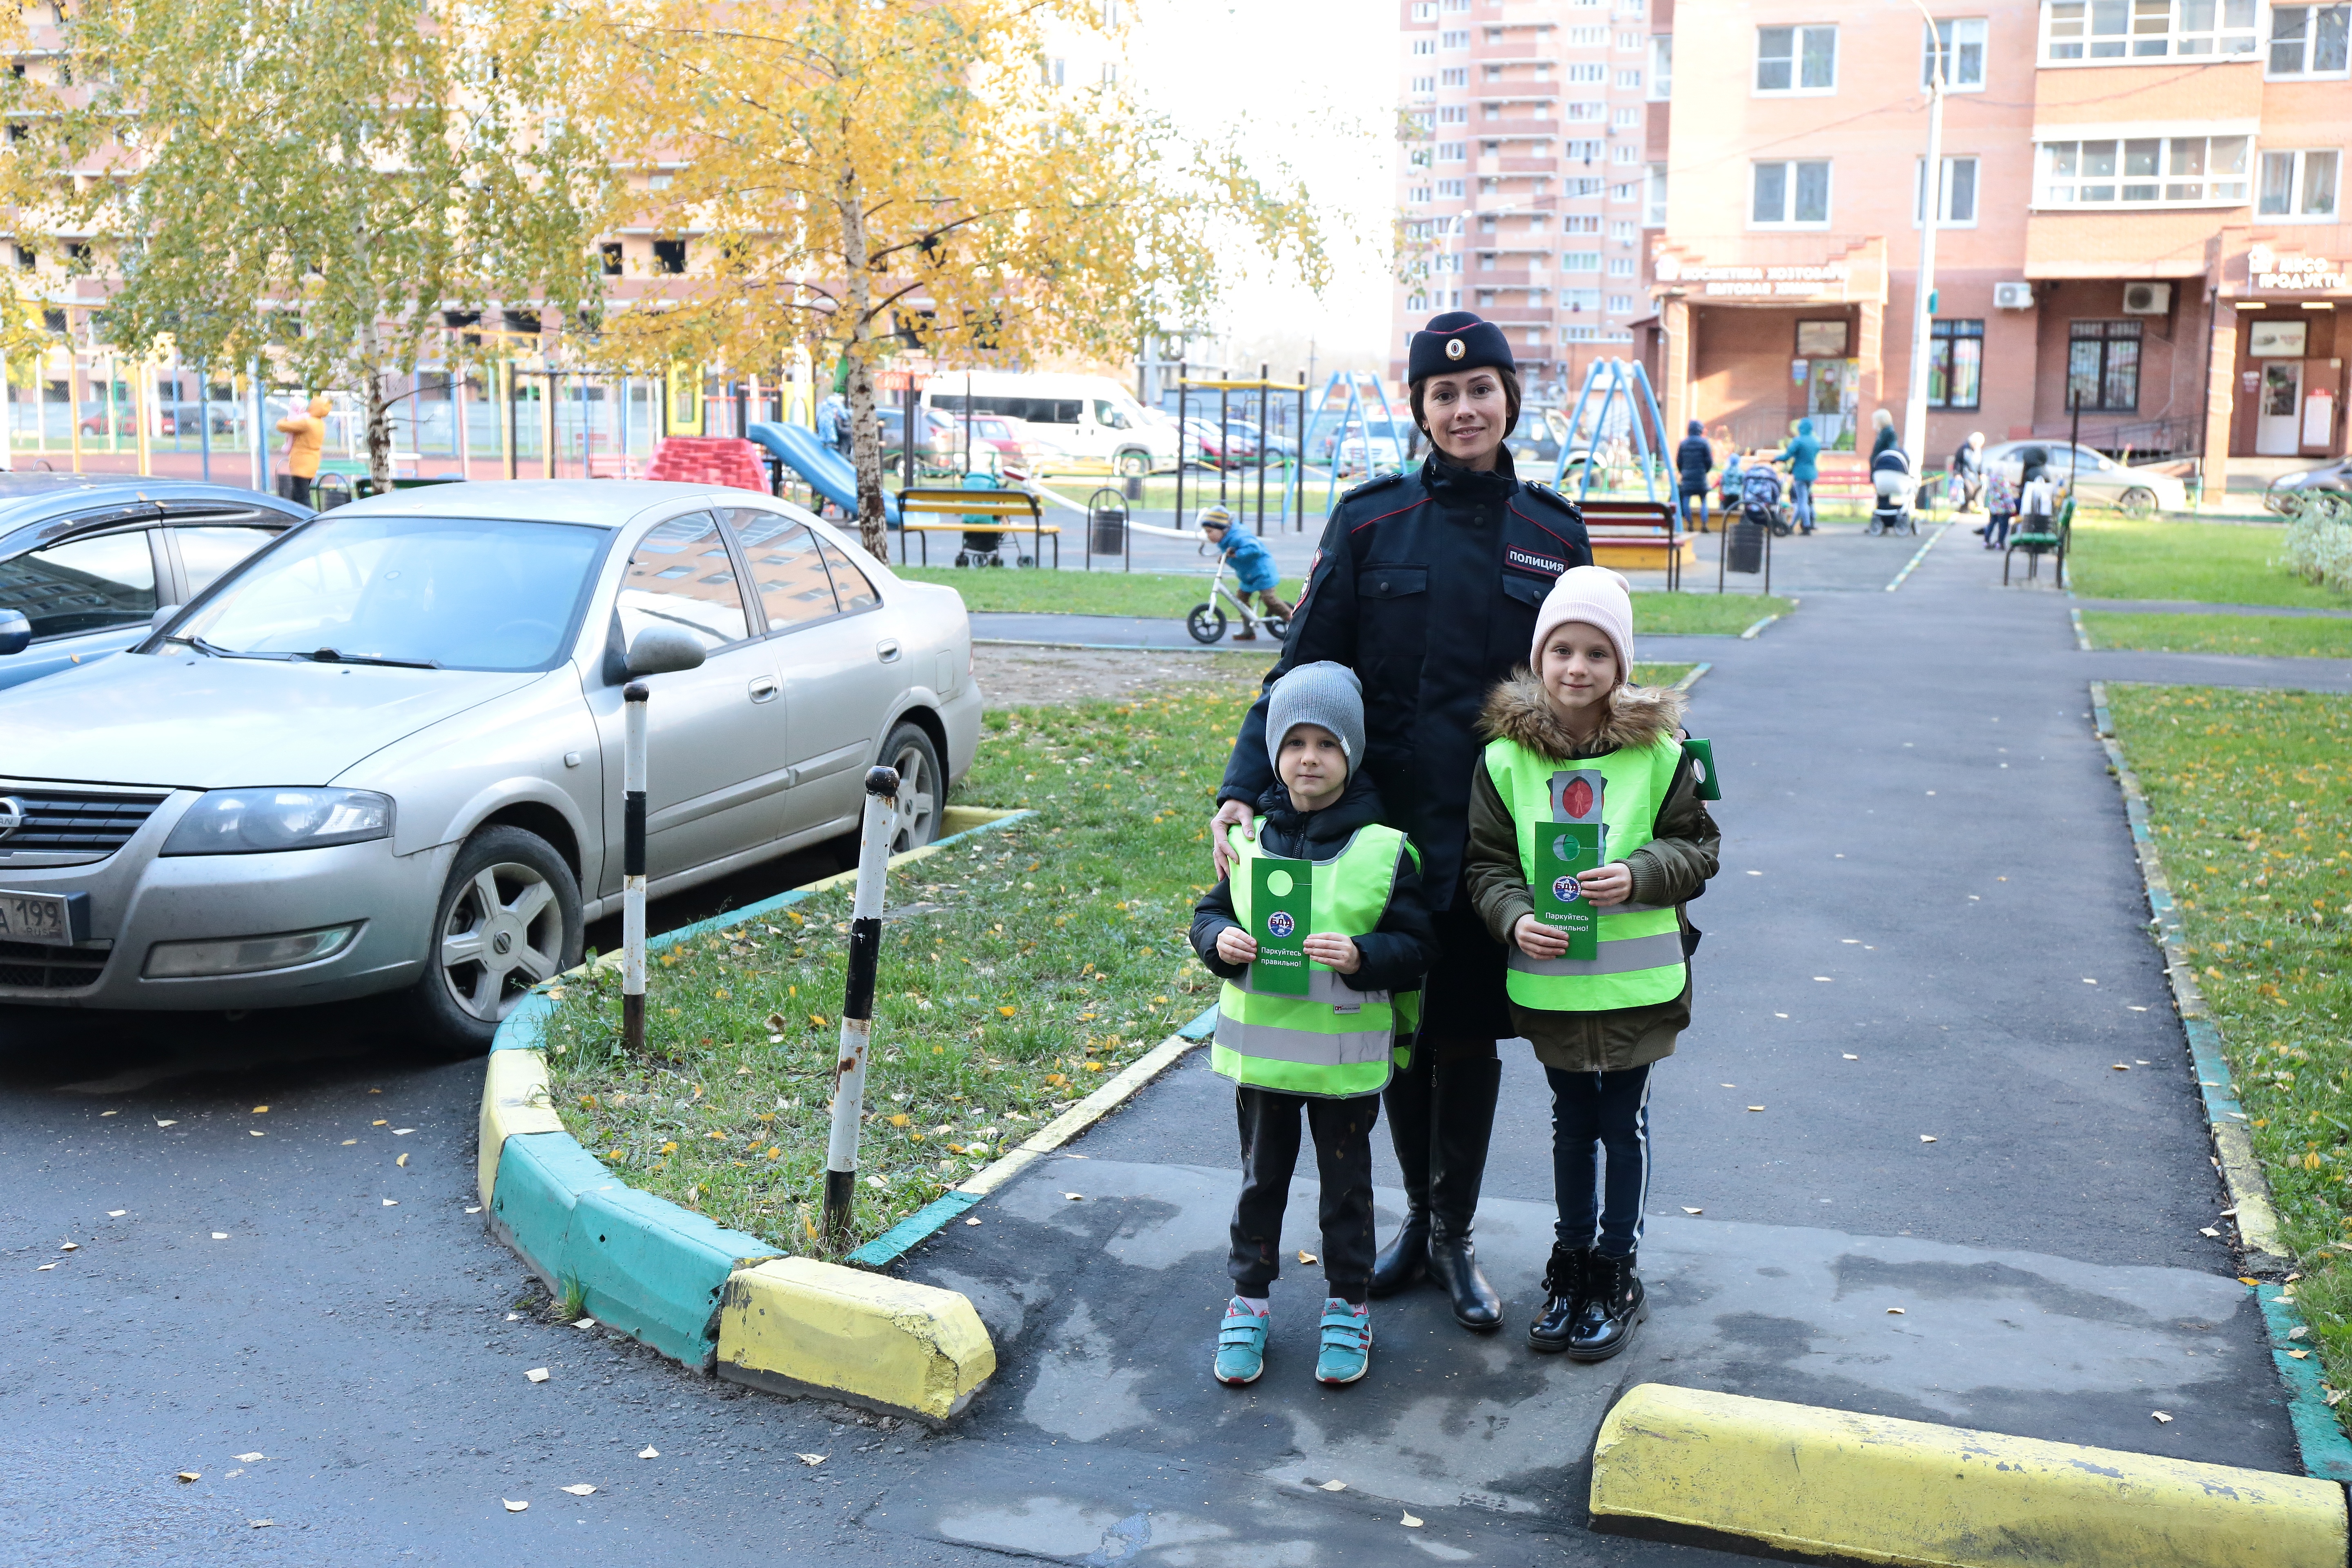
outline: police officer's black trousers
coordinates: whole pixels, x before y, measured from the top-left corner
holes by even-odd
[[[1375,1251],[1371,1141],[1381,1102],[1375,1093],[1343,1099],[1294,1095],[1255,1087],[1238,1086],[1234,1096],[1244,1180],[1231,1225],[1229,1272],[1239,1294],[1262,1297],[1280,1271],[1283,1218],[1299,1151],[1302,1111],[1313,1139],[1320,1184],[1321,1259],[1329,1295],[1361,1304]]]

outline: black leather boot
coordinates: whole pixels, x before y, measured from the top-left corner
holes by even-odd
[[[1541,1310],[1529,1328],[1528,1337],[1531,1349],[1551,1354],[1568,1349],[1573,1322],[1584,1304],[1591,1248],[1555,1244],[1543,1282],[1547,1299]]]
[[[1579,1363],[1607,1360],[1624,1350],[1646,1315],[1645,1290],[1636,1272],[1634,1256],[1612,1258],[1596,1251],[1591,1257],[1586,1278],[1586,1297],[1570,1327],[1565,1352]]]
[[[1488,1331],[1501,1323],[1501,1300],[1477,1266],[1471,1237],[1499,1088],[1501,1063],[1496,1059],[1474,1058],[1436,1063],[1436,1096],[1433,1113],[1434,1136],[1430,1181],[1431,1231],[1428,1249],[1430,1275],[1449,1294],[1456,1321],[1474,1331]]]
[[[1431,1107],[1433,1086],[1427,1047],[1418,1047],[1407,1067],[1394,1076],[1383,1095],[1385,1111],[1406,1194],[1407,1211],[1398,1234],[1377,1256],[1369,1280],[1369,1294],[1375,1298],[1387,1298],[1423,1281],[1427,1276],[1429,1225],[1428,1201],[1431,1145]]]

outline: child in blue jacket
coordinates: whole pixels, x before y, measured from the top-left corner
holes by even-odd
[[[1266,616],[1287,619],[1292,608],[1276,595],[1280,574],[1269,552],[1253,532],[1235,524],[1232,512],[1220,503],[1202,509],[1197,519],[1205,537],[1228,557],[1234,574],[1237,596],[1245,601],[1249,595],[1255,594]],[[1247,622],[1233,639],[1236,642],[1256,640],[1255,626]]]

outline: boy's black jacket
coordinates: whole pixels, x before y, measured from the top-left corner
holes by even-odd
[[[1406,857],[1400,868],[1388,906],[1372,933],[1352,933],[1361,959],[1358,972],[1339,977],[1349,987],[1360,991],[1399,991],[1417,988],[1435,950],[1433,929],[1412,857]],[[1340,799],[1320,811],[1301,814],[1291,807],[1287,789],[1276,782],[1256,803],[1265,818],[1257,842],[1267,855],[1325,861],[1337,855],[1355,831],[1382,821],[1381,795],[1367,774],[1352,773]],[[1239,980],[1249,965],[1227,963],[1214,951],[1219,931],[1236,926],[1228,880],[1222,879],[1198,903],[1189,936],[1204,966],[1223,980]]]

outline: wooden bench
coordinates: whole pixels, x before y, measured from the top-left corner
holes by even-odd
[[[1024,531],[1018,525],[1024,521],[1033,540],[1033,552],[1041,553],[1045,539],[1054,540],[1054,566],[1058,569],[1060,525],[1045,521],[1037,496],[1024,490],[910,488],[898,492],[896,498],[900,514],[900,563],[905,565],[907,536],[917,536],[922,564],[928,565],[928,536],[931,533],[960,533],[988,531],[965,520],[972,518],[1003,519],[1010,525],[1002,531],[1016,533]],[[922,521],[922,517],[953,518],[957,521]]]
[[[1664,570],[1669,591],[1678,590],[1681,569],[1696,560],[1696,542],[1682,529],[1670,501],[1595,499],[1580,502],[1595,564],[1620,570]]]

